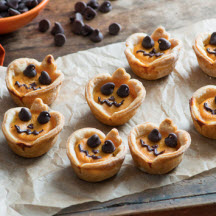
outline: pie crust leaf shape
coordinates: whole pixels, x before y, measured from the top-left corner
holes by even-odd
[[[195,40],[195,44],[193,46],[194,51],[196,55],[199,65],[203,72],[204,72],[208,75],[214,77],[216,77],[216,55],[212,54],[209,55],[206,50],[207,46],[208,48],[210,37],[211,37],[211,33],[200,33]],[[216,46],[212,45],[212,47],[210,44],[211,50],[215,48],[216,48]]]
[[[163,174],[167,173],[175,168],[182,160],[184,152],[188,149],[191,143],[191,138],[188,132],[181,130],[177,130],[177,127],[173,124],[172,120],[167,118],[161,123],[159,127],[156,124],[148,122],[138,125],[132,129],[130,133],[128,138],[128,142],[131,154],[135,164],[139,169],[150,174]],[[146,137],[153,129],[158,129],[162,135],[162,139],[157,143],[152,143],[146,138],[145,143],[153,147],[153,145],[157,144],[159,147],[163,145],[163,149],[160,150],[166,151],[164,153],[157,155],[159,156],[154,156],[153,152],[149,152],[146,148],[141,146],[140,142],[139,142],[142,137]],[[176,148],[170,148],[164,144],[166,137],[171,133],[177,134],[178,143]],[[142,150],[145,149],[145,151]]]
[[[98,129],[92,128],[84,128],[74,132],[68,139],[67,144],[67,153],[69,160],[70,158],[71,165],[74,171],[79,178],[86,181],[91,182],[98,182],[109,178],[117,174],[120,169],[125,157],[126,152],[126,148],[122,141],[121,137],[120,137],[117,129],[113,129],[106,135]],[[87,157],[83,152],[77,151],[75,149],[83,140],[87,140],[89,138],[96,133],[101,139],[101,143],[99,147],[99,155],[103,156],[101,159],[93,159],[85,161],[81,161],[80,158]],[[105,140],[110,140],[114,143],[115,147],[115,151],[110,154],[106,154],[101,151],[103,145]],[[89,148],[89,155],[93,154]],[[81,148],[85,149],[85,146]]]
[[[58,70],[54,59],[52,55],[47,55],[41,63],[34,59],[27,58],[23,58],[17,59],[10,63],[7,69],[6,80],[6,84],[9,92],[15,103],[20,106],[25,106],[30,108],[32,104],[36,98],[41,98],[45,104],[49,105],[54,102],[60,90],[60,87],[63,81],[64,77],[63,73],[59,70]],[[35,66],[37,73],[36,77],[31,78],[24,76],[23,72],[31,63]],[[42,71],[46,71],[48,73],[52,80],[51,84],[47,85],[43,85],[39,83],[39,78]],[[19,87],[16,85],[16,81],[18,81],[20,85],[27,85],[27,87],[30,87],[32,83],[36,83],[36,90],[28,89],[23,86]]]
[[[49,111],[51,117],[49,123],[41,125],[37,122],[37,118],[39,114],[43,111],[48,111],[48,107],[39,97],[33,103],[30,109],[32,115],[32,119],[28,122],[23,122],[18,118],[18,114],[23,107],[19,107],[10,109],[5,113],[2,125],[2,130],[5,137],[10,148],[17,154],[24,157],[29,158],[37,157],[42,155],[46,153],[55,143],[59,134],[63,128],[64,124],[64,117],[61,113],[54,111]],[[24,133],[19,133],[14,129],[15,125],[17,125],[23,130],[27,129],[29,125],[33,125],[32,131],[36,130],[37,131],[41,130],[41,132],[37,135],[32,134],[28,135]]]
[[[126,72],[124,68],[119,68],[114,72],[112,76],[108,73],[100,74],[91,79],[87,85],[85,91],[85,96],[89,106],[92,112],[98,120],[107,125],[114,126],[122,125],[127,122],[134,116],[137,110],[144,100],[145,99],[146,91],[144,87],[141,82],[135,79],[131,79],[130,75]],[[102,99],[107,99],[114,95],[114,97],[119,103],[124,100],[123,106],[117,107],[114,106],[110,107],[106,104],[100,104],[96,95],[100,95]],[[109,83],[107,82],[111,82],[115,83],[114,93],[109,96],[103,95],[100,91],[100,87],[104,84]],[[126,84],[129,86],[130,92],[129,96],[122,98],[118,97],[116,94],[117,91],[122,84]]]
[[[216,94],[216,86],[214,85],[208,85],[203,87],[202,87],[193,93],[192,98],[191,98],[189,103],[190,107],[191,116],[195,127],[198,132],[202,135],[209,138],[216,139],[216,115],[205,109],[204,104],[205,103],[214,111],[216,108],[215,98]]]
[[[165,31],[164,27],[160,26],[152,33],[151,38],[155,41],[155,45],[160,38],[164,38],[168,40],[171,44],[171,48],[164,52],[162,51],[159,52],[165,53],[161,56],[154,59],[154,57],[146,57],[145,55],[145,61],[142,61],[134,55],[134,49],[138,44],[142,43],[143,38],[148,35],[145,33],[137,33],[133,34],[127,38],[126,43],[125,55],[132,70],[136,75],[144,79],[151,80],[155,80],[163,77],[168,75],[169,74],[174,70],[176,61],[178,60],[179,55],[182,45],[182,44],[179,40],[171,38],[170,37],[169,33]],[[151,49],[147,51],[148,53]],[[155,60],[150,60],[153,59]]]

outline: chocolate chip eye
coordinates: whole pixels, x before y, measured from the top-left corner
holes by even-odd
[[[123,98],[128,96],[130,92],[129,87],[128,85],[124,84],[122,84],[117,91],[117,94],[118,96]]]
[[[177,135],[173,133],[170,133],[166,139],[165,137],[165,144],[169,147],[175,148],[177,145]]]
[[[29,64],[23,72],[24,75],[30,78],[34,77],[38,74],[37,73],[35,69],[35,65],[31,64],[30,65]]]
[[[148,138],[149,140],[153,142],[157,142],[161,140],[162,137],[158,129],[154,129],[149,133]]]
[[[142,42],[142,46],[146,49],[149,49],[153,47],[154,45],[154,41],[151,37],[147,35],[143,40]]]
[[[216,45],[216,32],[213,32],[210,38],[209,44],[214,45]]]
[[[46,71],[42,71],[40,77],[39,78],[39,82],[43,85],[47,85],[51,84],[52,81],[49,75]]]
[[[26,108],[22,108],[19,113],[18,115],[20,120],[23,121],[27,121],[31,120],[32,116],[30,111],[28,111],[30,110]]]
[[[102,146],[102,151],[105,153],[113,153],[115,150],[115,146],[111,140],[107,140],[103,143],[105,144]]]
[[[109,82],[105,84],[100,88],[102,89],[100,89],[102,94],[107,95],[109,95],[113,93],[115,86],[115,84],[113,82]]]
[[[50,116],[49,112],[45,111],[42,111],[39,115],[37,119],[40,124],[45,124],[50,121],[51,115]]]
[[[87,141],[87,145],[92,148],[94,148],[98,147],[101,143],[101,141],[98,135],[96,134],[92,135]]]
[[[158,41],[160,50],[164,51],[165,50],[169,49],[171,47],[171,43],[167,40],[164,38],[160,38]]]

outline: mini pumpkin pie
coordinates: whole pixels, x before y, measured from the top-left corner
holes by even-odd
[[[64,124],[64,116],[58,112],[52,111],[48,111],[48,106],[44,104],[41,99],[37,98],[33,103],[30,109],[22,107],[13,108],[9,110],[5,113],[2,125],[2,130],[9,145],[12,150],[17,154],[24,157],[31,158],[40,156],[46,153],[55,143],[57,139],[58,135],[62,129]]]
[[[71,162],[72,167],[79,178],[91,182],[96,182],[104,180],[113,176],[119,171],[124,160],[126,152],[126,148],[122,142],[117,129],[113,129],[106,135],[99,130],[92,128],[84,128],[74,132],[69,138],[67,142],[67,154]]]
[[[128,140],[130,151],[136,166],[141,170],[148,173],[153,174],[163,174],[167,173],[175,168],[182,160],[184,152],[190,147],[191,139],[189,133],[183,130],[177,130],[177,127],[174,125],[172,120],[167,118],[161,123],[159,127],[152,123],[148,122],[139,125],[133,128],[130,133]]]
[[[216,139],[216,86],[214,85],[208,85],[199,89],[195,92],[190,100],[190,110],[192,119],[195,127],[198,132],[204,136],[205,136],[209,138]]]
[[[126,43],[125,55],[131,68],[136,75],[142,78],[149,80],[155,80],[163,77],[168,75],[174,70],[176,61],[178,60],[179,54],[181,48],[181,44],[179,40],[171,38],[170,37],[163,27],[158,27],[150,36],[144,33],[137,33],[133,34],[127,38]]]
[[[210,76],[215,77],[216,77],[216,32],[212,32],[214,33],[203,33],[199,34],[195,41],[195,46],[194,44],[193,48],[197,57],[198,62],[200,67],[203,71],[204,72]]]
[[[10,94],[17,105],[22,106],[31,107],[31,105],[36,98],[41,98],[45,104],[49,105],[53,103],[57,96],[61,86],[64,76],[62,72],[56,69],[57,68],[56,64],[52,55],[47,55],[41,64],[36,59],[22,58],[15,60],[8,66],[7,71],[6,80],[6,84]]]
[[[113,126],[121,125],[127,122],[136,112],[138,108],[144,100],[146,93],[145,89],[142,84],[142,83],[134,79],[130,79],[130,75],[121,67],[114,72],[112,76],[108,74],[101,74],[97,76],[90,80],[86,87],[85,95],[89,106],[92,112],[98,120],[105,124]]]

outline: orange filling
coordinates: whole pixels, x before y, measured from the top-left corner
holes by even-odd
[[[201,117],[206,121],[204,122],[208,122],[207,123],[212,121],[216,121],[216,115],[214,115],[209,111],[207,111],[204,107],[204,103],[207,103],[208,107],[212,109],[213,110],[215,110],[216,108],[215,97],[210,97],[212,98],[209,98],[204,101],[200,104],[198,106]]]
[[[207,50],[208,47],[210,51],[214,51],[214,50],[216,47],[216,45],[213,45],[209,44],[210,39],[211,35],[209,35],[209,36],[204,42],[204,48],[206,52],[208,57],[215,61],[216,59],[216,55],[214,54],[210,54]]]

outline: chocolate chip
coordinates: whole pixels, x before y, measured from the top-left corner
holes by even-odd
[[[71,23],[72,23],[76,20],[81,21],[79,22],[83,22],[83,18],[81,13],[75,12],[73,12],[71,17],[70,18]]]
[[[98,147],[101,143],[101,141],[98,135],[96,134],[92,135],[87,141],[87,145],[92,148],[94,148]]]
[[[75,34],[80,35],[82,32],[82,30],[84,26],[83,22],[79,21],[80,20],[75,20],[72,24],[72,32]]]
[[[45,124],[50,121],[51,115],[50,116],[49,112],[45,111],[42,111],[39,115],[37,119],[40,124]]]
[[[26,2],[25,0],[25,5],[30,9],[31,9],[38,5],[38,0],[27,0]]]
[[[149,133],[148,138],[149,140],[153,142],[157,142],[161,140],[162,137],[158,129],[154,129]]]
[[[97,15],[96,11],[92,8],[88,6],[83,13],[84,18],[87,20],[91,20]]]
[[[213,32],[210,38],[209,44],[214,45],[216,45],[216,32]]]
[[[11,8],[8,9],[8,14],[11,16],[13,16],[21,14],[19,11]]]
[[[43,85],[47,85],[51,84],[52,81],[49,75],[46,71],[42,71],[40,77],[39,78],[39,82]]]
[[[16,10],[18,7],[18,5],[19,1],[17,0],[7,0],[7,3],[8,7]]]
[[[110,1],[105,1],[100,5],[99,10],[99,11],[103,13],[107,13],[112,10],[112,6]]]
[[[154,41],[151,37],[147,35],[148,36],[145,36],[142,42],[142,46],[146,49],[149,49],[153,47],[154,45]]]
[[[102,146],[102,151],[105,153],[113,153],[115,150],[115,146],[111,140],[107,140],[103,143],[105,144]]]
[[[118,96],[124,98],[122,97],[127,97],[128,96],[130,92],[129,87],[127,84],[122,84],[117,91],[117,94]]]
[[[115,35],[119,34],[119,33],[121,30],[121,25],[117,23],[112,23],[109,27],[109,32],[111,35]]]
[[[64,45],[66,41],[66,38],[64,34],[60,33],[56,34],[54,37],[55,45],[60,47]]]
[[[29,64],[23,72],[24,75],[30,78],[35,77],[37,74],[35,67],[35,65],[31,64]]]
[[[96,0],[91,0],[87,3],[87,7],[88,6],[94,9],[98,9],[99,5],[98,1]]]
[[[60,23],[59,22],[55,22],[55,24],[51,31],[51,34],[55,35],[56,34],[60,33],[64,34],[64,30]]]
[[[170,133],[166,139],[165,137],[165,144],[169,147],[175,148],[177,145],[177,135],[173,133]]]
[[[9,15],[8,11],[4,11],[0,12],[1,17],[8,17]]]
[[[7,11],[9,7],[7,6],[6,1],[1,1],[0,4],[0,12],[5,11]]]
[[[33,8],[37,6],[38,5],[38,1],[36,0],[32,0],[31,4],[31,8]]]
[[[25,108],[21,108],[21,109],[18,115],[20,120],[23,121],[27,121],[31,120],[32,116],[30,111],[28,110],[30,109]]]
[[[87,6],[85,2],[77,2],[74,7],[75,11],[81,13],[82,14],[85,10]]]
[[[46,32],[50,27],[50,21],[48,19],[44,19],[40,21],[39,24],[39,31],[42,32]]]
[[[90,40],[94,42],[99,42],[103,40],[103,34],[97,29],[95,29],[90,36]]]
[[[158,41],[160,50],[164,51],[165,50],[169,49],[171,47],[171,43],[167,40],[164,38],[160,38]]]
[[[81,32],[81,33],[83,36],[87,36],[91,34],[94,30],[92,27],[86,24],[85,24],[82,29]]]
[[[26,7],[25,8],[19,9],[20,14],[21,13],[24,13],[30,10]]]
[[[105,84],[100,88],[102,94],[107,95],[109,95],[113,93],[115,86],[116,85],[112,82],[109,82]]]
[[[32,129],[34,129],[34,125],[33,124],[29,124],[27,127],[27,128]]]

